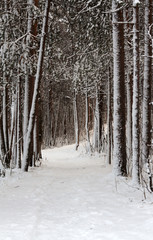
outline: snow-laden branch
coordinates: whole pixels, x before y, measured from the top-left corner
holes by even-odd
[[[33,35],[29,32],[26,33],[14,41],[11,42],[7,42],[8,47],[12,47],[12,46],[17,44],[17,43],[21,41],[28,36],[33,36],[31,37],[35,38],[37,37]],[[2,48],[4,46],[2,45],[0,50],[0,52]]]
[[[148,33],[149,37],[150,38],[152,42],[152,47],[153,45],[153,35],[152,37],[151,33],[153,26],[153,22],[149,27]]]
[[[92,7],[89,6],[89,5],[92,1],[93,0],[89,0],[86,4],[86,5],[77,15],[77,16],[82,13],[84,13],[90,11],[91,11],[96,8],[100,6],[101,6],[101,5],[103,1],[104,0],[100,0],[97,4]],[[119,11],[124,8],[128,6],[128,4],[123,4],[122,6],[114,10],[103,11],[102,14],[111,14]],[[122,3],[122,1],[117,1],[120,3]]]
[[[127,7],[129,5],[127,4],[123,4],[122,6],[114,10],[110,10],[102,12],[102,14],[112,14],[117,12]]]
[[[30,34],[28,31],[27,33],[23,35],[14,41],[12,44],[15,44],[23,39]]]
[[[87,12],[92,10],[100,6],[102,2],[102,0],[99,1],[95,6],[91,7],[89,6],[90,2],[91,4],[93,0],[89,0],[86,4],[86,5],[78,14],[79,16],[79,14]]]

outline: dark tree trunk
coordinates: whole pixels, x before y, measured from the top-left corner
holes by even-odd
[[[114,135],[113,133],[114,141],[114,166],[115,174],[117,175],[121,175],[123,176],[127,174],[126,163],[126,143],[125,122],[125,86],[124,53],[124,29],[123,24],[120,24],[120,22],[123,22],[123,11],[121,8],[119,11],[120,5],[116,0],[113,0],[112,9],[113,7],[113,42],[114,64]]]
[[[29,161],[29,156],[30,146],[32,139],[32,135],[34,126],[36,110],[36,106],[38,98],[40,84],[42,69],[45,46],[45,43],[47,31],[48,18],[50,5],[50,0],[47,0],[46,2],[44,18],[43,19],[43,23],[41,40],[40,45],[38,61],[37,66],[37,70],[35,82],[34,88],[34,92],[32,102],[29,121],[28,125],[28,129],[26,138],[26,142],[24,152],[24,165],[23,167],[24,171],[28,171]]]

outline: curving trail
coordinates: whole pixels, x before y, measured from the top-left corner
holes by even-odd
[[[27,173],[15,173],[10,177],[1,181],[0,188],[0,239],[3,240],[93,240],[151,240],[153,235],[153,205],[142,201],[143,197],[142,193],[131,187],[126,183],[119,179],[115,185],[110,167],[107,167],[102,159],[97,156],[93,157],[86,156],[80,152],[74,152],[74,146],[66,146],[68,147],[57,148],[50,150],[43,150],[43,156],[44,160],[41,168],[32,169]]]

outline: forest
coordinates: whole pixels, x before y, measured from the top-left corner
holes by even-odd
[[[103,153],[106,157],[107,163],[113,165],[114,175],[132,178],[133,182],[137,185],[141,184],[147,188],[149,192],[153,191],[152,175],[153,171],[152,131],[153,105],[152,98],[153,94],[152,87],[152,64],[153,24],[152,20],[153,14],[152,10],[153,4],[152,0],[52,0],[25,0],[1,0],[0,5],[0,140],[0,176],[5,177],[5,170],[18,168],[26,172],[32,166],[36,166],[42,157],[41,150],[74,143],[77,152],[80,142],[85,141],[86,154]]]

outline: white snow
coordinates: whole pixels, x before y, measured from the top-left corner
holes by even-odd
[[[153,205],[151,199],[147,201],[143,201],[143,193],[139,190],[132,188],[129,181],[120,178],[115,181],[111,172],[111,166],[107,167],[102,158],[97,155],[90,157],[84,154],[80,151],[74,152],[75,145],[58,148],[43,151],[43,162],[41,168],[31,168],[29,172],[25,173],[13,171],[11,176],[7,173],[6,178],[0,178],[0,239],[5,240],[93,240],[151,240],[153,233]]]
[[[119,4],[124,2],[121,0],[116,0],[116,2],[120,3]]]
[[[135,5],[140,4],[140,0],[133,0],[133,6],[137,6]]]

